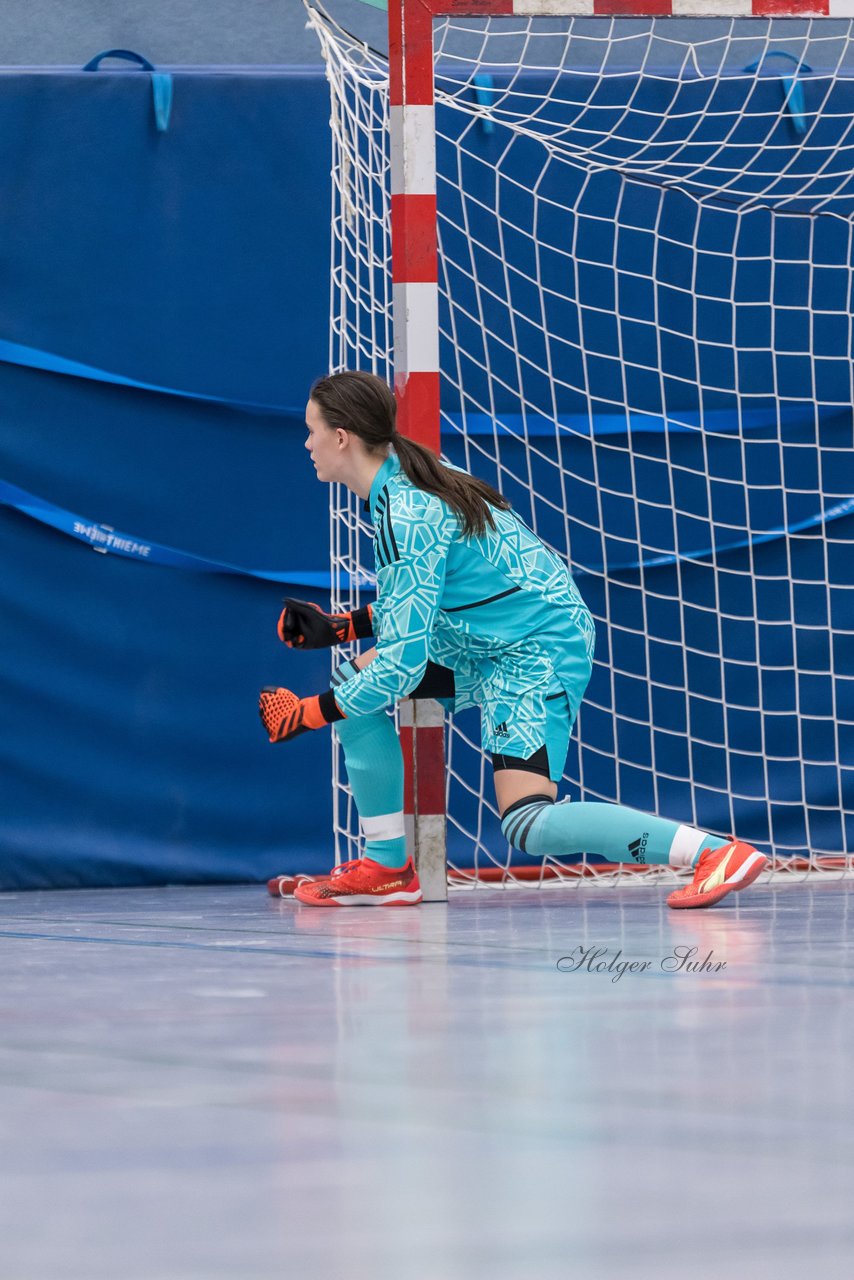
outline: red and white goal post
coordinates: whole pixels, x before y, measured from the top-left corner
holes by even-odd
[[[777,871],[851,870],[854,839],[854,664],[838,637],[853,651],[854,579],[840,565],[851,536],[844,487],[837,493],[830,465],[845,434],[845,363],[852,351],[839,348],[854,201],[851,130],[854,0],[388,0],[388,61],[308,5],[323,47],[332,97],[333,189],[332,369],[362,367],[394,379],[401,431],[497,483],[542,537],[569,561],[601,625],[597,668],[566,774],[575,795],[628,803],[709,829],[732,829],[772,850]],[[399,708],[411,837],[428,900],[446,896],[446,830],[461,851],[449,862],[452,883],[636,878],[634,867],[517,866],[501,836],[475,729],[452,722],[447,745],[439,704],[408,701]],[[372,582],[369,532],[353,496],[337,490],[332,507],[333,607],[353,607]],[[337,855],[355,857],[359,827],[336,752]]]

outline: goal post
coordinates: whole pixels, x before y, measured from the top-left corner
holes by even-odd
[[[568,561],[601,626],[595,671],[565,775],[575,796],[622,803],[770,846],[777,870],[850,870],[854,835],[854,620],[852,428],[851,329],[854,71],[849,0],[390,0],[387,61],[310,9],[324,49],[332,97],[333,165],[332,369],[363,366],[394,380],[400,430],[496,484],[543,539]],[[439,704],[417,701],[399,709],[407,772],[407,826],[434,899],[443,897],[445,852],[457,883],[582,879],[592,867],[512,858],[500,831],[474,724],[452,716],[446,744]],[[332,510],[334,605],[351,607],[370,583],[370,535],[357,504],[338,488]],[[356,819],[336,757],[337,851],[353,857]],[[616,881],[640,868],[605,868]]]

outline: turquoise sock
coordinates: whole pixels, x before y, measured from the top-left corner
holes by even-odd
[[[407,857],[403,810],[403,760],[399,739],[392,720],[384,711],[377,714],[336,721],[334,728],[343,749],[347,772],[365,839],[364,855],[387,867],[400,868],[406,863]]]
[[[554,804],[539,798],[512,806],[503,816],[502,831],[513,846],[530,855],[557,858],[584,854],[601,856],[609,861],[639,865],[660,864],[682,867],[694,866],[702,850],[722,847],[730,841],[692,827],[630,809],[618,804],[564,801]]]

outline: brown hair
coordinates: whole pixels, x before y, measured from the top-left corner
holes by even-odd
[[[492,486],[476,477],[443,465],[432,450],[398,433],[395,428],[397,404],[393,393],[384,379],[363,371],[345,371],[321,378],[314,383],[310,394],[330,428],[347,430],[360,438],[370,453],[377,453],[392,444],[397,454],[403,471],[415,486],[442,499],[459,517],[465,536],[476,536],[495,526],[490,506],[503,510],[510,509],[510,503]]]

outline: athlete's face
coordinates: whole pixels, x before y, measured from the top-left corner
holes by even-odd
[[[316,403],[310,399],[306,408],[306,425],[308,434],[305,445],[309,452],[319,480],[331,483],[342,479],[347,451],[347,433],[342,429],[332,429],[326,424]]]

